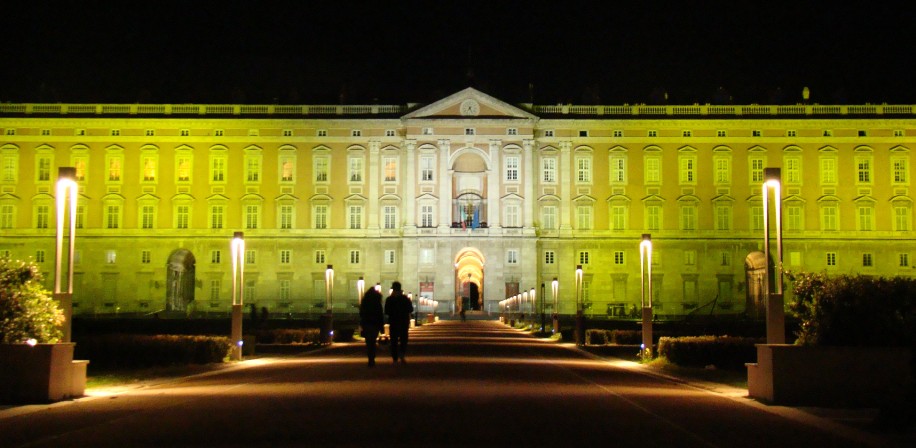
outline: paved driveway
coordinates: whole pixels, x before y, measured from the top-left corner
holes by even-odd
[[[213,373],[108,395],[96,390],[96,396],[54,405],[8,409],[0,412],[0,447],[41,446],[56,447],[211,446],[240,447],[263,446],[519,446],[808,447],[877,446],[881,441],[792,409],[762,406],[738,394],[717,393],[645,373],[631,363],[596,360],[569,346],[537,340],[492,321],[445,321],[412,330],[407,365],[393,365],[383,346],[377,367],[368,369],[361,344],[341,344],[303,356],[253,359]]]

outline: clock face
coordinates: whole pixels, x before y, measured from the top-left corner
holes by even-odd
[[[479,114],[479,110],[480,108],[478,103],[474,100],[469,99],[462,102],[460,107],[460,111],[462,115],[467,116],[475,116]]]

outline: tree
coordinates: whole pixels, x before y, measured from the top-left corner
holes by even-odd
[[[0,343],[21,343],[33,338],[40,343],[54,343],[59,341],[62,335],[60,327],[64,320],[63,312],[41,284],[43,277],[34,263],[0,258]]]

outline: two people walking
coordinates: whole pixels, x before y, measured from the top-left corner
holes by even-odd
[[[366,292],[360,305],[360,322],[367,347],[368,363],[369,367],[373,367],[375,363],[377,337],[384,327],[384,314],[388,316],[391,355],[393,362],[406,363],[405,357],[407,348],[410,317],[414,310],[411,301],[404,295],[400,282],[393,282],[391,295],[385,300],[384,310],[381,301],[381,294],[372,287]]]

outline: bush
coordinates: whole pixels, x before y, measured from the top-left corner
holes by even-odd
[[[602,329],[586,329],[586,345],[606,345],[608,342],[608,335],[606,330]]]
[[[891,278],[841,275],[831,278],[822,273],[788,273],[796,300],[789,306],[800,322],[800,328],[797,333],[797,343],[809,345],[840,346],[881,346],[896,345],[905,346],[916,344],[916,279],[899,277]]]
[[[257,343],[270,344],[306,344],[319,345],[319,329],[315,328],[309,329],[274,329],[257,331],[255,335]]]
[[[64,316],[56,301],[50,297],[50,293],[41,287],[42,275],[34,263],[2,258],[0,262],[0,343],[21,343],[33,338],[40,343],[57,343],[63,335],[60,328],[64,321]]]
[[[642,332],[638,330],[610,330],[609,338],[612,344],[623,345],[640,345],[642,342]]]
[[[137,368],[159,366],[216,363],[223,362],[229,354],[231,343],[228,337],[171,335],[127,335],[107,335],[89,336],[80,339],[76,345],[76,357],[91,360],[91,366],[98,367]]]
[[[747,363],[756,361],[756,344],[764,341],[752,338],[721,336],[696,336],[694,337],[680,337],[676,338],[666,337],[660,338],[658,345],[658,355],[675,364],[687,367],[703,367],[711,365],[724,369],[741,369]]]

